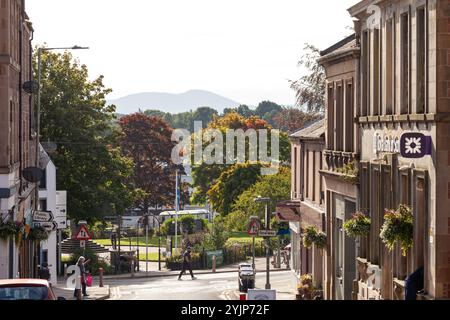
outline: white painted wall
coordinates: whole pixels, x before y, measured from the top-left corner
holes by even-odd
[[[46,171],[46,189],[39,190],[39,196],[40,200],[47,199],[47,211],[51,211],[55,216],[56,212],[56,168],[52,161],[47,164]],[[57,231],[53,231],[50,233],[49,240],[41,242],[41,248],[48,251],[48,261],[51,277],[50,282],[54,285],[58,284],[57,283]]]

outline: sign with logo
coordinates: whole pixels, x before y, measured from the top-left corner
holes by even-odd
[[[276,237],[277,235],[277,231],[275,230],[259,230],[258,232],[258,236],[263,237]]]
[[[288,235],[290,234],[290,230],[288,229],[281,229],[278,231],[278,235]]]
[[[252,217],[250,220],[248,231],[248,234],[252,236],[254,236],[258,235],[258,231],[260,228],[260,222],[258,218],[256,217]]]
[[[400,139],[397,137],[390,136],[383,133],[375,133],[373,137],[373,151],[375,155],[377,155],[381,153],[396,153],[396,154],[400,153]]]
[[[33,222],[35,228],[36,227],[41,227],[45,229],[49,232],[57,230],[58,225],[57,223],[53,221],[54,222]]]
[[[54,216],[53,216],[52,212],[48,211],[35,211],[33,214],[33,221],[38,222],[50,222],[54,220]]]
[[[432,154],[432,141],[431,136],[426,136],[420,133],[404,133],[400,140],[400,152],[402,157],[407,158],[413,159],[422,158],[426,156]]]
[[[248,300],[267,300],[272,301],[276,300],[276,290],[256,290],[249,289],[248,292]]]
[[[87,229],[86,225],[81,225],[81,226],[77,234],[76,235],[75,239],[78,240],[90,240],[91,238],[91,237]]]

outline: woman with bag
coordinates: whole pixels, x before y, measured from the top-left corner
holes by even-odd
[[[83,256],[80,256],[78,260],[76,265],[80,268],[80,279],[82,288],[82,292],[83,296],[87,297],[88,295],[86,292],[86,276],[88,273],[86,272],[85,265],[91,260],[87,260],[87,262]],[[75,288],[74,295],[74,297],[77,297],[77,290],[80,290]]]

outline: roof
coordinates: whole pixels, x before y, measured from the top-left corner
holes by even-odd
[[[324,137],[326,128],[325,127],[325,120],[324,118],[320,120],[315,122],[308,126],[290,135],[291,138],[310,139],[319,139],[323,137]]]
[[[320,52],[321,57],[317,61],[322,64],[326,62],[330,62],[336,60],[338,60],[344,57],[353,57],[359,54],[360,48],[355,34],[353,34],[340,41],[328,48]]]
[[[0,288],[1,286],[14,285],[14,286],[21,285],[44,286],[48,287],[50,283],[46,280],[38,279],[7,279],[5,280],[0,280]]]

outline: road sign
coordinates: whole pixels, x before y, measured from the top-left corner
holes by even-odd
[[[277,231],[275,230],[259,230],[258,232],[258,236],[263,237],[276,237],[277,235]]]
[[[288,229],[281,229],[278,231],[278,235],[288,235],[290,234],[290,230]]]
[[[85,242],[87,241],[83,240],[80,240],[80,248],[85,248]]]
[[[50,232],[51,231],[53,231],[57,230],[58,226],[58,224],[57,223],[53,221],[54,222],[33,222],[35,228],[36,227],[41,227],[45,229]]]
[[[248,234],[252,236],[256,236],[258,233],[259,228],[260,230],[260,223],[258,219],[251,219],[248,230]]]
[[[76,235],[75,239],[80,240],[90,240],[91,238],[91,237],[87,229],[86,225],[81,225],[81,226],[77,234]]]
[[[52,212],[48,211],[35,211],[33,214],[33,221],[38,222],[50,222],[54,220],[54,216],[53,216]]]

